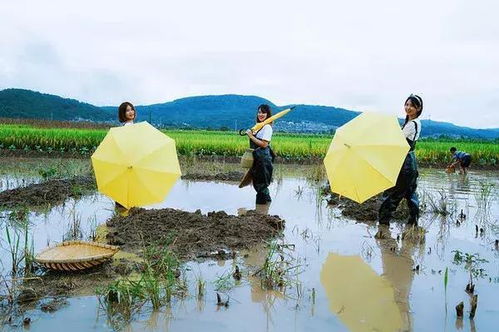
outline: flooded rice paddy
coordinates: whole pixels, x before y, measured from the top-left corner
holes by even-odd
[[[381,237],[375,236],[379,230],[375,223],[363,223],[344,217],[338,208],[329,206],[321,193],[320,184],[307,177],[317,171],[312,167],[288,165],[277,170],[275,180],[270,189],[273,201],[268,212],[285,220],[285,230],[275,241],[288,268],[284,285],[276,290],[265,290],[258,273],[264,264],[269,248],[263,244],[223,260],[199,259],[186,262],[183,267],[188,292],[186,296],[173,298],[171,304],[154,311],[148,303],[134,314],[130,323],[117,324],[108,317],[93,289],[87,289],[69,299],[58,311],[40,310],[43,300],[26,309],[23,317],[29,317],[31,323],[3,325],[4,330],[46,331],[66,327],[69,321],[73,331],[111,331],[117,329],[132,331],[319,331],[327,330],[340,331],[496,331],[499,323],[499,250],[495,242],[499,237],[498,173],[493,171],[471,171],[466,177],[433,169],[421,169],[418,191],[426,211],[418,222],[427,234],[409,240],[406,224],[392,221],[389,230],[384,229]],[[29,233],[35,253],[50,245],[71,238],[89,239],[95,236],[95,230],[114,215],[114,201],[97,193],[92,193],[77,199],[70,199],[56,206],[28,211],[27,217],[30,223]],[[216,182],[193,180],[180,180],[165,201],[147,209],[173,208],[193,212],[199,209],[204,215],[213,210],[235,215],[254,209],[254,190],[250,187],[239,189],[236,182]],[[29,168],[4,167],[0,176],[0,191],[42,181],[41,175]],[[11,262],[5,230],[9,211],[4,211],[0,220],[2,275],[7,276]],[[472,271],[478,302],[475,319],[468,319],[471,297],[464,291]],[[456,319],[455,305],[464,301],[464,319]],[[196,296],[199,279],[205,282],[204,297]],[[459,254],[477,259],[473,265],[466,265]],[[237,264],[243,277],[237,281],[232,276]],[[224,165],[224,171],[239,170],[238,166]],[[222,305],[217,305],[217,292],[221,295]],[[349,256],[361,257],[355,263]],[[447,211],[447,216],[436,212]]]

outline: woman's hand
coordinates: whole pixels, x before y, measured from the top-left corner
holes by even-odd
[[[252,133],[251,129],[248,129],[246,132],[246,134],[250,137],[254,136],[253,135],[253,131]]]

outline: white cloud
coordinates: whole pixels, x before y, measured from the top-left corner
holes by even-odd
[[[409,93],[420,93],[425,101],[425,117],[473,127],[499,127],[497,112],[499,84],[499,22],[494,18],[499,9],[499,4],[494,1],[426,1],[413,2],[389,0],[371,1],[236,1],[232,0],[196,1],[91,1],[69,2],[60,0],[47,2],[29,1],[9,1],[0,3],[0,12],[5,13],[0,21],[0,88],[21,87],[78,99],[99,105],[115,105],[126,99],[139,104],[162,102],[191,95],[234,93],[260,95],[278,104],[299,103],[323,104],[359,110],[373,110],[402,115],[402,103]]]

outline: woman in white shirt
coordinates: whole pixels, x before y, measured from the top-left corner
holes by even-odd
[[[136,113],[135,108],[130,102],[123,102],[118,108],[118,118],[121,123],[125,126],[133,124],[136,117]],[[115,202],[115,207],[119,210],[126,210],[126,208],[117,202]]]
[[[383,193],[383,201],[379,210],[379,224],[389,224],[392,214],[396,209],[401,200],[405,198],[407,202],[410,214],[408,223],[412,225],[416,225],[419,217],[419,200],[416,192],[418,175],[416,159],[414,151],[416,142],[419,138],[421,130],[421,123],[419,119],[423,109],[423,102],[421,97],[411,94],[406,100],[404,105],[406,116],[404,124],[402,128],[403,133],[410,147],[410,149],[406,157],[397,179],[396,185]]]
[[[136,111],[134,105],[129,102],[123,102],[119,107],[118,112],[118,116],[119,120],[124,126],[133,124],[136,117]]]
[[[247,130],[246,133],[250,140],[250,148],[254,149],[253,154],[254,161],[251,169],[250,170],[253,181],[253,186],[257,193],[256,196],[256,205],[263,205],[270,204],[271,200],[270,194],[268,188],[272,180],[274,154],[270,147],[270,143],[273,131],[271,124],[267,124],[254,134],[251,130]],[[262,122],[271,116],[271,110],[269,105],[263,104],[258,107],[256,122]]]

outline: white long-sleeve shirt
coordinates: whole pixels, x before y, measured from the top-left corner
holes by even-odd
[[[419,139],[421,130],[421,123],[419,119],[416,119],[408,121],[404,128],[402,130],[406,138],[412,141],[415,141]]]

